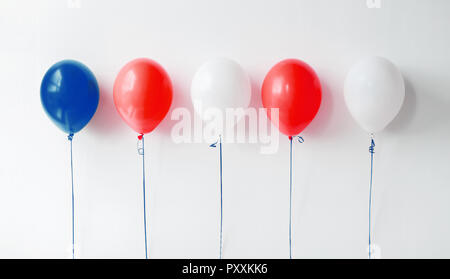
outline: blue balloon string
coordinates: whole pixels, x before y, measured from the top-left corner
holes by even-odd
[[[210,145],[210,147],[215,148],[217,147],[217,143],[219,143],[220,159],[220,233],[219,240],[220,238],[219,251],[219,259],[222,259],[223,236],[223,193],[222,174],[222,138],[220,134],[219,139],[219,140],[214,143]]]
[[[289,258],[292,259],[292,137],[289,137],[290,141],[290,179],[289,206]]]
[[[292,149],[293,137],[291,136],[289,137],[290,143],[290,179],[289,198],[289,258],[292,259],[292,187],[292,155]],[[299,143],[303,143],[304,141],[303,137],[297,136],[296,137]]]
[[[223,234],[223,196],[222,177],[222,140],[220,135],[220,203],[221,201],[220,206],[221,206],[220,211],[221,216],[220,227],[220,259],[222,259],[222,252]]]
[[[145,181],[145,158],[144,141],[144,137],[142,134],[138,137],[142,142],[142,147],[138,147],[138,152],[142,157],[142,162],[143,182],[143,203],[144,209],[143,207],[144,223],[144,228],[145,246],[145,258],[148,259],[148,255],[147,236],[147,230],[146,211],[146,200]]]
[[[71,169],[71,185],[72,205],[72,259],[75,259],[75,254],[74,235],[74,211],[74,192],[73,173],[73,161],[72,142],[74,134],[72,133],[68,135],[68,139],[70,142],[70,149]]]
[[[370,179],[369,198],[369,259],[373,258],[372,257],[372,233],[371,235],[372,227],[372,201],[372,190],[373,170],[373,160],[375,144],[373,137],[371,139],[371,144],[369,148],[369,152],[371,157],[371,162]]]

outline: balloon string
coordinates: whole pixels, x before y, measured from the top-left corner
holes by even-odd
[[[290,145],[290,179],[289,198],[289,258],[292,259],[292,155],[293,157],[292,147],[293,137],[289,135]],[[304,139],[300,136],[296,136],[297,139],[299,143],[303,143]]]
[[[223,136],[219,135],[219,140],[209,146],[215,148],[217,147],[217,143],[219,143],[220,163],[220,229],[219,242],[220,240],[219,247],[219,259],[222,259],[223,236],[223,194],[222,173],[222,137]]]
[[[74,192],[73,173],[73,161],[72,142],[74,134],[72,133],[68,135],[68,139],[70,143],[70,150],[71,170],[71,190],[72,214],[72,259],[75,259],[75,247],[74,240],[75,236],[74,231],[75,231],[74,226],[75,222],[74,221]]]
[[[374,149],[375,147],[375,143],[373,137],[373,135],[371,135],[371,144],[369,148],[369,152],[371,157],[371,163],[370,178],[369,199],[369,249],[368,251],[370,260],[372,257],[372,240],[373,236],[372,229],[372,190],[373,182],[372,184],[373,178],[373,159],[375,151]]]
[[[290,143],[290,179],[289,198],[289,258],[292,259],[292,138],[291,136],[289,137]]]
[[[144,219],[143,217],[144,223],[144,231],[145,251],[145,259],[148,259],[148,255],[147,236],[147,230],[146,209],[146,201],[145,180],[145,159],[144,140],[144,136],[145,135],[141,134],[138,137],[139,141],[141,141],[142,145],[138,147],[138,154],[142,156],[142,167],[143,187],[143,213]]]

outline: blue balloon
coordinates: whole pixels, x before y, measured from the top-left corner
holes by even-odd
[[[64,60],[55,64],[47,71],[42,80],[40,92],[42,106],[49,117],[61,130],[69,134],[73,134],[79,131],[85,127],[94,115],[98,106],[99,98],[99,89],[98,84],[94,75],[86,66],[79,62],[72,60]]]

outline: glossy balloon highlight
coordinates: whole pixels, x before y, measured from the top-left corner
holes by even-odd
[[[315,117],[320,107],[322,95],[320,80],[314,71],[309,65],[302,61],[294,59],[288,59],[280,62],[271,68],[264,80],[262,87],[262,101],[263,105],[267,110],[268,117],[276,124],[278,123],[272,119],[271,108],[279,108],[279,115],[278,128],[284,135],[293,136],[297,135],[305,129]]]
[[[134,130],[140,134],[145,134],[154,130],[164,118],[169,111],[172,101],[173,94],[172,89],[172,84],[168,75],[164,69],[155,61],[145,58],[140,58],[127,63],[120,71],[115,80],[113,92],[115,105],[117,110],[124,121]]]
[[[345,82],[344,95],[346,104],[351,114],[358,124],[369,133],[374,133],[383,130],[398,114],[403,104],[405,96],[405,87],[403,78],[401,73],[393,63],[384,58],[378,57],[369,57],[358,62],[350,69]]]
[[[203,119],[207,117],[205,111],[209,109],[218,109],[225,117],[226,113],[226,109],[234,109],[239,108],[246,109],[249,105],[251,98],[251,85],[249,77],[242,67],[236,62],[227,58],[214,58],[207,61],[198,69],[193,78],[191,86],[191,97],[195,111],[200,115]]]
[[[63,60],[53,65],[45,74],[42,81],[40,91],[41,102],[44,109],[49,118],[54,122],[56,126],[66,133],[73,134],[84,128],[89,122],[95,113],[98,106],[99,98],[99,88],[95,76],[86,66],[79,62],[72,60]]]

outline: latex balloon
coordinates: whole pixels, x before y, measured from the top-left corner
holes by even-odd
[[[46,113],[53,122],[63,131],[69,134],[76,133],[86,126],[95,113],[98,106],[99,98],[99,88],[95,76],[86,66],[79,62],[72,60],[63,60],[53,65],[45,74],[42,81],[40,91],[41,103]]]
[[[127,63],[120,71],[116,78],[113,91],[114,101],[117,110],[124,121],[134,130],[140,134],[145,134],[154,130],[164,118],[169,110],[172,102],[173,95],[172,88],[172,84],[168,75],[164,69],[155,61],[145,58],[140,58]]]
[[[395,117],[399,112],[404,100],[405,94],[405,88],[403,79],[401,74],[394,64],[384,58],[378,57],[371,57],[363,60],[354,65],[349,72],[346,79],[344,91],[345,101],[350,112],[354,119],[368,132],[373,133],[383,130]]]
[[[195,110],[201,117],[205,117],[204,111],[210,108],[218,109],[222,112],[224,117],[227,108],[247,108],[250,102],[251,96],[251,84],[248,76],[239,64],[232,60],[225,58],[215,58],[204,63],[197,71],[193,78],[191,86],[191,96]]]
[[[279,108],[279,115],[278,128],[284,135],[293,136],[297,135],[307,127],[316,115],[320,107],[322,95],[320,80],[314,71],[309,65],[302,61],[294,59],[288,59],[280,62],[271,68],[264,80],[262,87],[262,102],[264,107],[267,108],[267,114],[274,124],[278,123],[272,119],[271,108]]]

